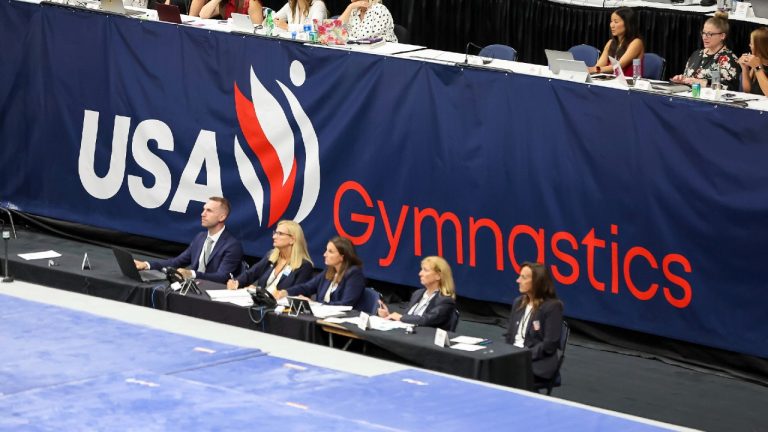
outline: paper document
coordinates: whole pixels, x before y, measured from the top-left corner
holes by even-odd
[[[462,343],[458,343],[458,344],[453,345],[449,348],[453,349],[465,351],[470,351],[470,352],[482,350],[483,349],[487,347],[480,345],[466,344]]]
[[[222,289],[224,290],[207,290],[207,292],[213,301],[226,302],[232,303],[241,306],[252,306],[253,302],[252,298],[248,292],[244,289],[232,290]]]
[[[335,316],[343,315],[352,309],[352,306],[346,306],[328,305],[320,303],[310,302],[310,305],[313,315],[318,318],[325,318]]]
[[[47,259],[60,257],[62,255],[52,250],[47,250],[49,251],[31,253],[19,254],[17,255],[24,260]]]
[[[456,343],[457,344],[466,344],[475,345],[480,343],[486,341],[486,339],[474,337],[466,336],[458,336],[453,338],[449,341]]]

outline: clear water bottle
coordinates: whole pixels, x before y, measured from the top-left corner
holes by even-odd
[[[637,80],[641,78],[641,60],[639,59],[633,59],[633,63],[632,72],[633,83],[637,84]]]
[[[716,69],[712,69],[710,73],[710,77],[711,87],[714,92],[713,96],[714,100],[720,100],[721,86],[722,88],[721,81],[721,75],[720,71],[717,67]]]
[[[274,32],[274,22],[272,10],[269,10],[265,21],[266,36],[272,36]]]

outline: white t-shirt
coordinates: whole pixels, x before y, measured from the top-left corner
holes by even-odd
[[[526,307],[522,318],[521,319],[516,332],[514,341],[513,345],[522,348],[524,347],[525,335],[532,313],[532,305],[529,303]]]
[[[288,24],[304,24],[306,18],[308,18],[311,23],[314,19],[322,20],[327,18],[327,9],[323,1],[319,0],[314,0],[311,4],[307,16],[305,17],[300,16],[297,11],[291,10],[288,2],[278,11],[272,16],[274,18],[286,20]]]

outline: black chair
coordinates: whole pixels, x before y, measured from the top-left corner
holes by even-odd
[[[455,332],[458,324],[459,322],[460,314],[458,309],[455,309],[454,313],[451,317],[448,327],[448,331],[453,332]]]
[[[570,333],[570,329],[567,323],[564,320],[562,324],[561,335],[557,354],[558,358],[558,362],[557,369],[553,377],[548,380],[543,380],[535,379],[534,384],[534,391],[539,392],[546,389],[546,395],[551,395],[552,389],[561,385],[561,380],[560,369],[564,360],[565,351]]]
[[[654,53],[644,53],[643,77],[646,78],[656,80],[661,80],[663,76],[666,64],[666,60],[658,55]]]
[[[398,24],[394,24],[394,32],[398,40],[398,43],[409,44],[410,42],[409,32],[407,28]]]

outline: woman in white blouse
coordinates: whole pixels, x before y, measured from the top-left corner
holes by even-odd
[[[394,22],[391,14],[387,8],[381,2],[381,0],[360,0],[351,2],[339,18],[347,27],[349,39],[361,39],[375,37],[380,37],[389,42],[397,42],[397,38],[394,32]]]
[[[429,256],[422,260],[419,275],[420,283],[425,287],[414,292],[404,315],[396,312],[390,312],[386,304],[381,303],[378,312],[379,316],[387,319],[399,321],[420,326],[440,328],[448,331],[452,320],[456,312],[455,295],[455,288],[451,270],[446,260],[437,256]]]
[[[327,18],[327,10],[326,6],[322,0],[291,0],[273,15],[275,26],[287,31],[289,24],[303,24],[306,22],[312,23],[315,19],[321,21]],[[261,0],[250,0],[249,14],[253,23],[262,25],[264,18]]]

